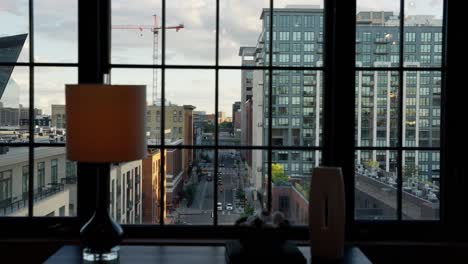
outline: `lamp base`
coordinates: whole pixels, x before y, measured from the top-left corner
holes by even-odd
[[[83,263],[87,264],[88,263],[107,263],[111,264],[115,263],[119,263],[119,255],[120,247],[118,246],[114,246],[116,247],[111,248],[109,252],[97,252],[89,248],[84,248],[83,251],[82,255]]]

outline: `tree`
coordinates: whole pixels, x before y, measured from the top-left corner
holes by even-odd
[[[245,193],[242,189],[238,189],[236,192],[236,197],[239,199],[244,199],[245,195]]]
[[[232,129],[233,125],[232,126],[232,122],[223,122],[220,124],[220,128],[225,129]]]
[[[379,166],[379,162],[374,160],[369,160],[367,163],[367,165],[371,168],[377,169]]]
[[[241,217],[248,217],[254,214],[255,212],[255,208],[249,204],[247,204],[245,208],[243,214],[242,212]]]
[[[272,182],[275,184],[283,183],[287,183],[289,180],[288,175],[287,177],[284,170],[284,166],[282,164],[278,164],[274,163],[276,164],[272,164]]]
[[[416,177],[418,176],[418,166],[417,166],[414,164],[405,164],[404,171],[403,170],[404,176],[405,176],[409,178],[410,176],[413,182],[414,182]],[[419,181],[418,177],[417,180]]]

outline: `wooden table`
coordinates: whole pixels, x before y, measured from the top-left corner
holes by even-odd
[[[198,263],[209,264],[222,264],[226,263],[225,256],[225,247],[221,245],[217,246],[209,246],[199,245],[195,246],[155,245],[147,246],[123,245],[120,250],[120,263],[140,263],[163,264],[167,263],[174,264]],[[65,263],[73,264],[76,263],[81,263],[81,248],[78,246],[63,246],[45,262],[46,264]],[[363,264],[372,264],[369,260],[358,247],[345,247],[345,256],[341,261],[332,263],[354,264],[356,263]],[[299,246],[300,250],[306,258],[308,263],[311,263],[310,258],[310,252],[309,247]],[[313,263],[324,263],[321,261],[313,260]]]

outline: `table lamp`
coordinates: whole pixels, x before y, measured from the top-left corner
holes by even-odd
[[[121,241],[123,234],[121,226],[108,215],[109,197],[109,183],[111,163],[123,162],[144,159],[147,152],[147,145],[145,133],[146,127],[146,86],[140,85],[115,85],[93,84],[79,84],[77,85],[66,85],[67,148],[67,159],[89,164],[96,171],[95,175],[89,175],[89,177],[97,177],[96,204],[95,212],[89,221],[81,228],[80,235],[81,241],[84,246],[82,258],[86,261],[110,261],[118,259],[118,245]]]

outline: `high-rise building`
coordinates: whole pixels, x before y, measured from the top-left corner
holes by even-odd
[[[440,117],[441,73],[436,71],[410,71],[399,77],[398,71],[359,71],[356,75],[356,145],[367,147],[395,147],[398,143],[398,95],[399,80],[403,77],[403,145],[411,147],[440,147]],[[268,144],[268,116],[260,113],[268,113],[269,89],[268,81],[272,80],[272,146],[321,146],[322,121],[323,71],[274,70],[271,77],[268,71],[255,71],[253,83],[253,126],[252,141]],[[315,7],[287,7],[274,10],[273,37],[269,36],[269,9],[263,9],[261,17],[263,21],[263,30],[258,40],[255,58],[256,65],[269,65],[269,40],[273,39],[273,66],[322,66],[323,42],[323,10]],[[357,18],[356,49],[356,65],[360,67],[390,67],[399,65],[399,27],[392,12],[361,12]],[[430,218],[437,214],[437,197],[433,194],[438,192],[439,165],[440,155],[437,151],[404,151],[403,164],[405,173],[414,177],[403,177],[404,190],[421,199],[413,202],[420,210],[415,213],[403,212],[404,216],[410,218]],[[441,65],[442,55],[442,30],[440,21],[430,16],[409,16],[405,21],[404,65],[415,67],[437,67]],[[300,189],[308,184],[312,169],[320,164],[320,153],[315,151],[273,150],[271,163],[282,165],[286,175],[290,177],[290,188]],[[387,179],[389,188],[396,182],[397,153],[387,150],[356,151],[356,168],[368,172],[373,166],[378,179]],[[380,209],[363,213],[363,217],[386,217],[386,211],[393,209],[373,197],[375,207]],[[367,207],[371,197],[363,190],[357,189],[356,208]],[[253,156],[252,167],[258,167],[267,157]],[[273,197],[273,204],[287,204],[274,200],[282,197]],[[292,204],[288,210],[301,211]],[[263,98],[263,102],[257,102],[257,95]],[[258,132],[260,126],[263,132],[261,137]],[[262,177],[257,174],[255,183]],[[261,171],[266,171],[265,165]],[[299,217],[297,221],[305,220]]]
[[[6,62],[13,63],[17,62],[20,53],[28,34],[21,34],[19,35],[10,36],[4,37],[0,37],[0,62]],[[0,69],[0,100],[1,100],[7,85],[10,79],[11,74],[15,66],[2,66]]]
[[[241,131],[246,131],[247,127],[247,118],[245,108],[245,103],[252,98],[253,70],[242,70],[241,75],[241,99],[240,103],[241,107]],[[254,66],[255,62],[254,57],[256,49],[255,47],[240,47],[239,54],[241,58],[241,66]],[[247,134],[242,132],[241,141],[241,145],[247,145]],[[243,151],[244,155],[247,153]]]

